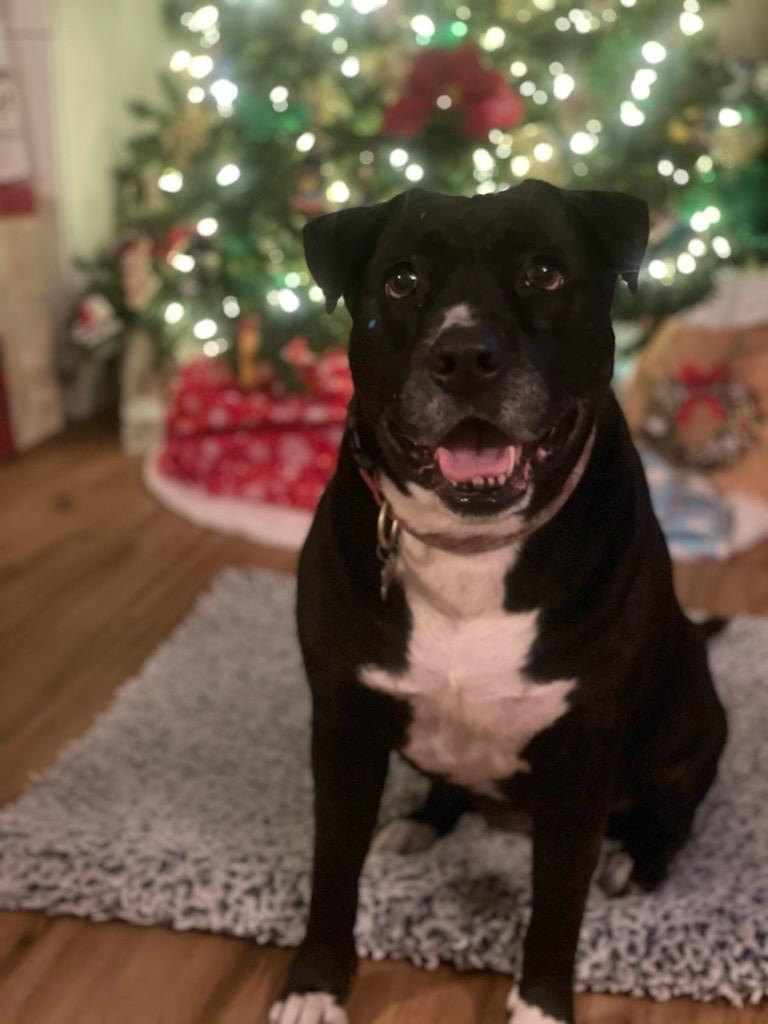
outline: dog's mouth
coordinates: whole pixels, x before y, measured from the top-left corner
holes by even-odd
[[[447,503],[465,511],[496,511],[519,502],[528,491],[535,476],[544,466],[554,462],[572,435],[578,419],[577,410],[572,410],[541,436],[530,442],[517,442],[496,425],[478,418],[465,419],[447,433],[434,448],[414,443],[396,432],[392,432],[413,471],[416,482],[437,492]]]

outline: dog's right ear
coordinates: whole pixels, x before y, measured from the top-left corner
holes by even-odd
[[[307,223],[303,231],[304,249],[309,270],[324,294],[327,312],[333,312],[342,294],[346,295],[353,281],[361,275],[372,252],[383,223],[385,210],[388,204],[383,203],[369,206],[345,209],[338,212],[321,216]]]

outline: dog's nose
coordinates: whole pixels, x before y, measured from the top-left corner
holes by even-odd
[[[428,369],[434,381],[445,391],[452,394],[471,393],[486,387],[499,375],[503,367],[503,353],[499,340],[492,335],[480,336],[463,332],[443,334],[433,345],[428,356]]]

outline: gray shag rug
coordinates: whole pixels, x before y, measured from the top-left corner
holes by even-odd
[[[20,799],[0,812],[0,907],[211,931],[247,937],[261,943],[296,944],[302,937],[309,892],[311,780],[308,765],[309,701],[293,631],[294,580],[253,570],[224,571],[193,612],[118,695],[112,707]],[[696,832],[661,891],[610,900],[594,885],[581,936],[576,984],[581,989],[667,998],[726,999],[735,1004],[760,1001],[768,989],[768,620],[741,618],[711,644],[718,686],[730,712],[731,736],[719,779],[699,815]],[[466,815],[455,832],[426,853],[410,857],[382,854],[369,858],[362,884],[357,939],[360,953],[377,958],[400,957],[430,968],[445,960],[461,968],[487,968],[516,975],[529,911],[530,842],[522,837],[491,832],[479,819]],[[396,761],[385,800],[384,818],[413,806],[424,787],[414,773]]]

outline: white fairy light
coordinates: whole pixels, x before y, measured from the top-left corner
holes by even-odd
[[[177,170],[172,168],[167,168],[161,175],[158,180],[158,187],[163,191],[170,193],[179,193],[183,187],[184,181],[182,173]]]
[[[510,71],[513,76],[521,78],[527,73],[528,69],[527,64],[520,60],[513,61],[510,66]]]
[[[199,80],[207,77],[213,69],[214,65],[213,59],[207,55],[198,55],[191,58],[188,65],[189,74],[194,78]]]
[[[164,312],[164,319],[167,324],[172,325],[178,324],[182,319],[184,315],[184,306],[179,302],[175,301],[168,304]]]
[[[487,173],[492,172],[495,166],[495,161],[489,150],[482,148],[476,148],[473,153],[473,161],[475,168],[479,171]]]
[[[659,259],[652,259],[648,265],[648,272],[651,277],[657,280],[663,280],[668,274],[668,269],[664,261]]]
[[[238,85],[226,79],[218,79],[209,87],[209,91],[216,101],[219,106],[227,108],[232,106],[239,93]]]
[[[210,358],[213,358],[220,354],[221,350],[221,346],[219,340],[209,340],[203,344],[202,348],[204,355]]]
[[[409,157],[407,151],[401,148],[397,148],[392,150],[389,157],[389,161],[392,167],[396,169],[403,168],[408,163]]]
[[[360,153],[359,157],[360,163],[366,166],[372,165],[375,161],[375,155],[373,151],[369,150],[365,150]]]
[[[642,45],[641,51],[643,58],[650,64],[657,64],[662,62],[667,56],[667,50],[662,44],[654,40],[651,40]]]
[[[697,266],[697,262],[694,256],[687,252],[683,252],[678,257],[676,262],[677,268],[682,274],[690,274],[694,272]]]
[[[301,283],[301,275],[294,271],[286,274],[285,281],[286,286],[290,288],[294,289],[299,287]]]
[[[718,116],[719,123],[724,127],[735,127],[741,124],[743,119],[740,111],[727,107],[720,110]]]
[[[596,118],[590,118],[586,123],[585,127],[589,132],[593,134],[597,134],[602,131],[603,126],[601,121]]]
[[[679,16],[679,24],[681,32],[687,36],[692,36],[703,30],[704,26],[704,22],[699,14],[685,11]]]
[[[200,86],[195,85],[188,90],[187,97],[190,103],[199,104],[204,101],[206,94],[204,89]]]
[[[568,18],[562,16],[557,18],[555,22],[555,26],[557,30],[562,32],[570,30],[571,24]]]
[[[530,170],[531,165],[528,157],[520,155],[513,158],[510,165],[512,173],[517,177],[524,177]]]
[[[521,94],[526,97],[531,97],[535,93],[537,88],[535,83],[529,80],[526,80],[520,85],[519,90]]]
[[[241,309],[238,299],[234,296],[227,296],[223,299],[222,306],[225,316],[231,319],[235,319],[240,315]]]
[[[272,306],[280,306],[280,293],[277,289],[272,289],[267,292],[266,297],[268,304]]]
[[[345,182],[341,180],[336,180],[330,184],[326,191],[327,198],[333,203],[342,204],[348,201],[350,197],[350,192],[349,188]]]
[[[321,289],[316,285],[312,285],[309,290],[308,294],[311,301],[318,303],[324,301],[324,295]]]
[[[353,56],[349,56],[341,63],[341,72],[345,77],[352,78],[357,76],[360,71],[360,62],[358,58]]]
[[[410,24],[412,29],[417,36],[430,37],[435,34],[435,24],[431,18],[423,13],[412,17]]]
[[[690,177],[689,173],[685,169],[679,168],[673,172],[672,178],[675,183],[682,186],[688,184]]]
[[[710,226],[710,219],[706,212],[702,210],[698,210],[692,215],[689,222],[691,227],[694,231],[701,232],[706,231]]]
[[[211,237],[217,232],[219,225],[215,217],[206,217],[199,220],[196,227],[198,234],[204,237]]]
[[[545,12],[551,12],[556,7],[556,0],[533,0],[534,6],[539,10]]]
[[[533,102],[539,105],[543,105],[547,103],[549,98],[547,93],[541,89],[537,89],[533,94],[532,98]]]
[[[213,338],[218,331],[217,323],[209,317],[196,323],[193,328],[193,333],[198,340],[205,340]]]
[[[732,250],[730,244],[724,236],[715,236],[712,240],[712,247],[718,257],[725,259],[731,256]]]
[[[300,300],[294,291],[288,288],[284,288],[279,290],[279,305],[284,312],[291,313],[298,311],[300,307]]]
[[[339,24],[339,20],[337,16],[329,12],[321,12],[315,18],[313,25],[315,30],[322,34],[329,34],[335,30]]]
[[[345,54],[349,48],[349,42],[344,38],[339,36],[333,39],[331,45],[333,52],[339,55]]]
[[[195,267],[196,263],[195,259],[191,255],[183,253],[174,253],[170,258],[170,264],[178,271],[184,273],[190,273]]]
[[[504,29],[499,26],[492,26],[486,31],[481,40],[481,44],[484,49],[490,52],[500,49],[504,44],[506,40],[506,33]]]
[[[443,94],[437,97],[436,102],[437,107],[442,110],[446,110],[450,109],[453,105],[452,97],[446,94]]]
[[[296,149],[300,152],[305,153],[311,151],[315,144],[316,140],[316,136],[311,132],[305,132],[300,135],[296,141]]]
[[[564,100],[568,98],[574,90],[576,83],[574,78],[569,74],[562,72],[555,76],[553,84],[553,93],[558,100]]]
[[[614,23],[617,19],[618,16],[616,11],[611,8],[605,8],[602,12],[601,16],[603,20],[607,23]]]
[[[238,181],[241,175],[241,171],[237,165],[231,163],[223,166],[218,172],[216,176],[216,181],[218,185],[225,187],[233,184]]]
[[[314,26],[317,16],[317,12],[311,9],[305,9],[300,16],[303,23],[309,26]]]
[[[172,56],[169,63],[170,69],[175,72],[181,72],[187,68],[191,59],[191,53],[187,50],[177,50]]]
[[[658,161],[657,167],[658,173],[663,176],[668,177],[674,173],[675,168],[673,163],[668,159],[664,158]]]
[[[705,212],[709,219],[711,224],[718,223],[721,219],[721,212],[719,208],[715,206],[711,205],[706,207],[704,212]]]
[[[695,257],[703,257],[707,251],[707,245],[701,238],[693,238],[688,244],[688,251]]]
[[[645,114],[631,101],[625,101],[621,103],[620,112],[620,117],[623,123],[630,127],[637,127],[645,122]]]
[[[703,154],[696,160],[696,169],[700,172],[707,173],[713,170],[714,164],[712,157],[707,154]]]
[[[583,131],[578,131],[572,136],[569,143],[572,152],[579,155],[584,155],[592,152],[597,144],[597,139],[588,133]]]
[[[629,8],[634,7],[637,1],[638,0],[620,0],[622,6]]]
[[[535,145],[533,153],[535,159],[540,162],[548,162],[554,156],[554,148],[550,143],[542,142]]]
[[[507,143],[502,143],[495,149],[496,156],[502,159],[506,159],[510,157],[512,153],[512,147]]]
[[[416,163],[412,163],[407,166],[404,173],[406,178],[411,182],[415,183],[423,179],[425,173],[423,167]]]
[[[207,4],[199,8],[193,12],[187,24],[187,28],[191,31],[196,32],[204,32],[216,25],[219,19],[219,12],[217,7],[211,4]]]
[[[698,13],[700,9],[700,3],[696,0],[684,0],[683,5],[683,9],[688,12],[694,13]]]
[[[277,85],[272,88],[269,94],[269,99],[273,104],[286,102],[289,97],[289,89],[283,85]]]
[[[489,179],[487,179],[477,185],[475,190],[476,194],[480,195],[493,194],[497,189],[496,183]]]

